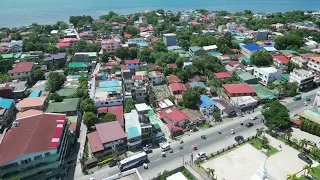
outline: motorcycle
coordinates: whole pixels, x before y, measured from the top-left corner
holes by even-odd
[[[222,134],[222,132],[220,131],[218,131],[218,134]]]
[[[183,144],[184,143],[182,139],[180,142],[180,144]]]
[[[170,153],[173,153],[173,149],[172,150],[171,148]]]
[[[183,146],[180,146],[179,149],[183,149]]]

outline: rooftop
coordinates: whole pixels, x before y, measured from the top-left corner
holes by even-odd
[[[246,83],[241,83],[243,84],[224,84],[223,87],[228,93],[236,94],[251,93],[255,93],[255,90]]]
[[[68,67],[71,68],[84,68],[88,67],[88,63],[84,62],[69,62]]]
[[[174,75],[169,75],[171,76],[167,76],[167,80],[169,84],[174,83],[181,82],[181,81],[178,77]]]
[[[201,108],[212,105],[215,105],[215,102],[207,96],[205,95],[201,95],[200,98],[200,104],[199,105]]]
[[[14,102],[13,99],[9,99],[3,98],[0,97],[0,108],[3,109],[9,109],[13,102]]]
[[[45,97],[41,96],[43,97],[27,98],[25,98],[19,102],[17,106],[21,109],[25,108],[36,107],[44,106],[45,103],[47,98],[45,95]]]
[[[26,117],[18,120],[19,124],[20,125],[7,131],[0,146],[0,164],[3,164],[19,157],[23,155],[41,152],[52,150],[57,148],[66,117],[64,114],[45,114],[36,115],[31,117]]]
[[[214,50],[218,48],[217,45],[212,45],[208,46],[204,46],[203,49],[207,51],[212,50]]]
[[[165,117],[166,117],[172,120],[173,121],[175,122],[173,123],[178,123],[183,120],[189,120],[189,117],[179,110],[175,108],[169,108],[167,109],[161,110],[158,112],[159,116],[161,119]]]
[[[289,60],[284,56],[273,56],[274,59],[277,60],[283,64],[288,64]]]
[[[219,79],[225,78],[229,78],[232,76],[227,72],[218,72],[220,73],[215,73],[216,78]]]
[[[179,83],[171,83],[173,84],[169,84],[169,86],[172,92],[177,91],[185,91],[186,89],[184,85],[185,84]]]
[[[66,53],[58,53],[56,54],[51,54],[47,57],[43,60],[45,61],[51,61],[63,59],[66,57]]]
[[[140,60],[139,59],[135,59],[133,60],[125,60],[125,64],[127,65],[132,64],[136,64],[140,63]]]
[[[13,69],[8,71],[9,74],[18,73],[28,72],[32,71],[34,64],[34,62],[21,62],[17,64],[16,65]]]
[[[59,102],[51,103],[49,104],[46,110],[46,112],[54,113],[58,113],[69,112],[76,111],[78,108],[79,100],[81,99],[77,98],[72,98],[68,99],[64,99],[63,102]]]
[[[108,113],[110,113],[115,114],[118,121],[121,126],[124,127],[124,119],[123,115],[124,117],[123,111],[123,107],[122,105],[120,106],[114,106],[108,107]]]
[[[138,112],[135,110],[133,110],[129,113],[124,114],[125,122],[125,126],[127,134],[128,139],[129,139],[141,136],[141,131],[139,119]]]
[[[40,110],[30,109],[29,110],[22,112],[17,113],[16,118],[16,120],[18,120],[22,118],[28,117],[36,115],[43,114],[43,111]]]
[[[244,45],[243,48],[248,49],[250,51],[256,51],[261,49],[263,48],[257,45],[252,43],[253,44]]]
[[[207,88],[205,84],[203,82],[191,81],[193,82],[189,83],[192,88],[195,87],[200,87],[206,89]]]
[[[248,72],[245,72],[243,73],[238,74],[238,76],[242,81],[246,81],[254,79],[255,79],[257,78]]]
[[[167,33],[163,34],[163,36],[176,36],[176,34],[172,33]]]
[[[204,48],[197,46],[192,46],[190,47],[191,51],[196,52],[194,51],[202,50]]]
[[[261,71],[262,71],[266,72],[270,74],[270,73],[274,73],[278,71],[277,69],[273,67],[269,67],[259,68],[255,67],[258,69]]]
[[[68,97],[74,95],[76,92],[76,88],[63,88],[59,90],[55,93],[57,93],[62,97]]]
[[[140,103],[142,104],[135,104],[136,109],[138,112],[142,111],[146,111],[152,109],[152,108],[145,103]]]
[[[113,87],[117,87],[121,86],[121,84],[119,80],[114,80],[110,81],[100,81],[98,85],[99,87],[104,88]]]
[[[272,93],[269,89],[264,86],[260,84],[251,84],[253,85],[249,85],[256,91],[256,93],[259,98],[259,99],[264,100],[271,100],[276,98],[275,94]]]

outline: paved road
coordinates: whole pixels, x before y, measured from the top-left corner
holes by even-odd
[[[255,129],[259,127],[264,127],[260,120],[261,118],[261,112],[258,111],[253,113],[248,114],[244,117],[239,117],[235,118],[231,121],[225,123],[218,126],[201,131],[195,132],[184,138],[183,149],[179,151],[180,143],[177,141],[170,144],[175,153],[166,153],[167,157],[163,158],[161,156],[161,152],[159,148],[154,150],[148,157],[150,163],[148,164],[149,168],[147,171],[140,167],[138,169],[142,176],[148,179],[156,176],[160,171],[158,170],[165,166],[168,169],[173,169],[177,162],[182,164],[183,158],[184,156],[186,161],[190,156],[191,148],[193,144],[197,144],[198,149],[199,152],[205,149],[207,153],[211,153],[211,147],[219,146],[219,148],[228,146],[235,142],[233,139],[235,135],[231,135],[230,130],[233,129],[235,130],[236,134],[240,134],[244,136],[254,135]],[[304,101],[305,100],[293,101],[292,98],[281,102],[290,110],[290,114],[293,115],[301,111],[307,107],[303,105]],[[108,168],[110,167],[104,167],[104,168],[94,173],[92,176],[99,180],[114,174],[119,173],[118,167]],[[243,123],[252,122],[248,119],[253,115],[258,116],[258,120],[253,121],[255,123],[254,127],[248,128],[240,125],[241,120],[245,122]],[[85,180],[90,178],[91,176],[76,175],[75,178],[81,180]],[[315,98],[316,90],[304,94],[304,97],[310,94],[312,101]],[[206,140],[201,140],[200,136],[203,134],[206,134],[207,138]],[[223,134],[219,135],[217,131],[221,130]]]

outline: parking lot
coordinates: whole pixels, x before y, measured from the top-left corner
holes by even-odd
[[[304,139],[312,141],[316,143],[319,148],[320,148],[320,137],[316,136],[300,130],[301,129],[293,128],[291,129],[293,130],[291,139],[296,138],[298,141]]]

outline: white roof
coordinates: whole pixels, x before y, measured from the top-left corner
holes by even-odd
[[[207,51],[208,50],[213,50],[219,48],[215,45],[212,45],[208,46],[204,46],[203,49]]]
[[[176,34],[172,33],[165,33],[167,34],[163,34],[163,36],[176,36]]]
[[[274,73],[278,71],[276,68],[272,67],[267,67],[263,68],[255,68],[257,69],[261,71],[262,71],[266,72],[270,74],[270,73]]]
[[[176,173],[166,178],[166,180],[187,180],[187,179],[181,172],[177,172],[179,173]]]
[[[265,50],[269,52],[277,51],[277,49],[273,47],[264,47]]]
[[[151,107],[144,103],[140,103],[142,104],[135,104],[135,106],[138,112],[140,111],[144,111],[152,109],[151,108]]]

